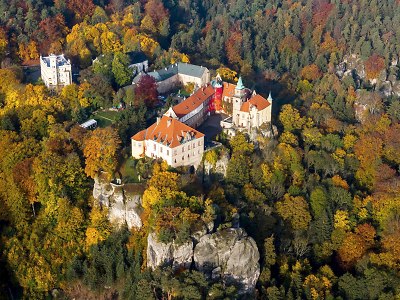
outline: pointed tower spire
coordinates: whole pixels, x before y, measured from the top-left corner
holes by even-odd
[[[269,95],[267,99],[270,103],[272,103],[272,99],[273,100],[271,95],[271,91],[270,90]]]
[[[244,85],[243,84],[241,76],[240,75],[236,86],[236,90],[241,90],[245,89]]]
[[[222,86],[222,79],[219,73],[218,72],[215,78],[216,79],[212,81],[212,84],[214,88],[221,88]]]

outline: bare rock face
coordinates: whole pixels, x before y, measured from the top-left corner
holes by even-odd
[[[224,176],[226,176],[227,168],[230,157],[228,153],[224,153],[217,161],[215,165],[213,165],[207,161],[204,161],[204,170],[207,175],[209,175],[212,169],[214,173],[220,174]]]
[[[100,205],[108,207],[109,205],[109,199],[113,193],[113,189],[110,183],[100,178],[96,177],[94,181],[93,196],[98,201]]]
[[[159,242],[155,233],[151,233],[148,235],[147,254],[147,267],[154,269],[158,266],[161,266],[169,264],[172,262],[172,243],[167,243]]]
[[[138,195],[126,193],[125,210],[125,220],[129,229],[133,227],[137,228],[141,228],[143,224],[142,223],[142,219],[141,221],[140,215],[143,209],[141,205],[142,197],[141,195]]]
[[[208,233],[204,232],[202,236],[198,237],[198,243],[194,237],[184,244],[178,245],[175,242],[165,243],[158,241],[156,234],[152,233],[148,235],[147,256],[147,267],[154,269],[159,266],[169,265],[176,269],[182,268],[189,269],[194,261],[196,269],[204,273],[210,278],[214,279],[221,278],[227,283],[237,285],[241,294],[249,293],[253,292],[260,273],[260,269],[259,260],[260,256],[255,241],[241,228],[229,228],[213,233]]]
[[[151,233],[148,235],[147,256],[147,267],[154,269],[159,266],[172,265],[175,270],[182,267],[186,268],[190,268],[192,262],[193,252],[193,243],[191,240],[181,245],[178,245],[173,242],[169,243],[165,243],[158,241],[157,237],[155,233]]]
[[[95,178],[95,181],[93,191],[93,196],[98,202],[100,206],[108,208],[108,216],[111,223],[117,226],[122,226],[126,224],[130,230],[132,227],[139,228],[143,225],[140,216],[142,209],[141,203],[142,197],[140,191],[130,190],[124,185],[117,185],[109,182],[101,178]]]
[[[248,293],[253,291],[256,283],[260,274],[260,269],[259,260],[260,256],[255,241],[250,237],[246,233],[242,228],[229,228],[212,234],[208,234],[202,237],[199,242],[195,247],[194,252],[194,260],[196,268],[210,276],[215,277],[218,273],[226,282],[241,285],[240,293]]]

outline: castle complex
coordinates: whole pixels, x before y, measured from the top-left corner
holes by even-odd
[[[223,113],[230,116],[221,122],[221,127],[230,135],[234,135],[236,131],[242,131],[249,132],[271,122],[272,97],[271,93],[267,99],[245,87],[240,76],[237,85],[224,82],[218,74],[214,81],[202,85],[189,97],[180,103],[168,109],[162,118],[158,118],[156,122],[148,128],[132,136],[132,157],[139,158],[145,156],[156,158],[161,158],[173,167],[192,165],[197,167],[201,161],[204,151],[204,134],[195,129],[203,123],[210,114]]]

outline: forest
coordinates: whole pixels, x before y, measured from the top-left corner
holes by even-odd
[[[398,63],[400,52],[400,2],[392,0],[357,0],[353,1],[323,0],[282,1],[271,0],[0,0],[0,299],[345,299],[399,299],[400,292],[400,92],[394,89],[400,78]],[[135,163],[135,171],[143,180],[143,226],[139,229],[117,228],[109,222],[107,209],[97,206],[92,194],[94,182],[101,169],[109,179],[129,153],[130,137],[155,121],[157,97],[154,82],[143,82],[133,89],[128,53],[139,50],[147,56],[152,70],[180,61],[206,66],[214,77],[218,73],[227,81],[234,83],[240,74],[247,87],[265,95],[271,90],[274,97],[272,122],[277,128],[278,136],[261,138],[254,143],[244,133],[229,139],[224,133],[216,137],[223,146],[205,154],[203,160],[211,166],[206,179],[183,168],[172,169],[162,162],[143,159]],[[220,229],[240,225],[255,241],[260,253],[260,274],[253,294],[238,295],[239,287],[219,279],[211,279],[195,269],[177,271],[170,267],[152,269],[145,266],[148,233],[156,233],[160,241],[183,243],[196,230],[199,223],[211,221]],[[40,55],[64,53],[77,70],[76,82],[56,92],[47,89],[41,80],[29,82],[25,70],[37,63]],[[115,118],[112,125],[90,131],[77,126],[98,110],[115,106],[122,102],[131,104]],[[217,163],[228,155],[226,177],[217,172]],[[345,76],[338,71],[347,62]]]

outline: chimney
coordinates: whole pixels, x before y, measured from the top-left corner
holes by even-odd
[[[159,125],[160,121],[160,117],[157,117],[157,125]]]

